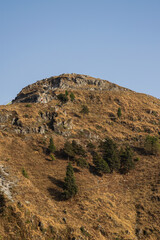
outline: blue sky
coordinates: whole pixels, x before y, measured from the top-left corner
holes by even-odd
[[[105,79],[136,91],[146,93],[159,98],[160,94],[160,0],[53,0],[0,0],[0,84],[1,82],[0,104],[5,104],[14,98],[19,91],[27,85],[44,78],[65,73],[78,73],[85,74]]]

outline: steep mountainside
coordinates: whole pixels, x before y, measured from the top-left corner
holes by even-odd
[[[156,154],[146,153],[145,148],[145,140],[147,135],[155,136],[159,141],[160,131],[160,100],[148,95],[138,93],[121,87],[104,80],[96,79],[85,75],[71,74],[63,74],[56,77],[52,77],[35,83],[24,88],[17,96],[11,105],[5,106],[0,106],[0,228],[0,239],[9,240],[31,239],[36,240],[66,239],[74,240],[85,239],[104,240],[136,240],[143,239],[156,240],[160,239],[160,171],[159,150]],[[99,147],[107,137],[113,140],[119,152],[128,145],[133,153],[133,159],[135,167],[124,173],[114,170],[109,173],[97,172],[93,158],[93,152],[102,153]],[[75,180],[78,187],[78,193],[73,197],[67,200],[62,198],[67,164],[71,161],[74,171]],[[84,157],[76,156],[86,161],[87,165],[82,168],[81,164],[74,158],[64,156],[64,147],[66,142],[74,141],[82,146],[86,153]],[[51,157],[48,151],[49,142],[52,137],[56,150]]]

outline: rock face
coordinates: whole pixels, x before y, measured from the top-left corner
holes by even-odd
[[[71,74],[64,74],[57,76],[44,79],[28,86],[22,89],[22,90],[12,102],[12,103],[25,102],[31,102],[46,103],[50,101],[55,98],[56,98],[55,91],[57,89],[74,89],[102,91],[104,90],[113,91],[111,90],[118,91],[123,91],[128,90],[115,84],[109,82],[105,80],[102,80],[98,78],[94,78],[86,75],[82,75],[73,73]]]

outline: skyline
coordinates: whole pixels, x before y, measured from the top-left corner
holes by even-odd
[[[159,98],[160,79],[160,34],[159,30],[160,22],[160,2],[157,0],[152,1],[146,0],[132,2],[127,0],[115,1],[104,0],[98,1],[84,0],[76,2],[72,0],[66,1],[62,0],[48,1],[41,0],[27,1],[14,0],[16,1],[5,0],[7,1],[0,1],[0,27],[1,31],[0,58],[0,69],[1,87],[0,104],[6,104],[16,97],[22,88],[39,80],[64,73],[73,73],[84,74],[99,78],[104,79],[137,92],[145,93]]]

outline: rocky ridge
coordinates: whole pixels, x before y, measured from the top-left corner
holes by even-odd
[[[100,91],[105,91],[103,90],[112,91],[129,91],[128,89],[121,87],[106,80],[103,80],[98,78],[94,78],[87,75],[84,75],[72,73],[73,74],[64,74],[57,76],[48,78],[41,80],[22,89],[22,90],[12,102],[13,103],[26,102],[47,103],[56,97],[55,94],[55,90],[60,89],[77,89],[81,90]]]

